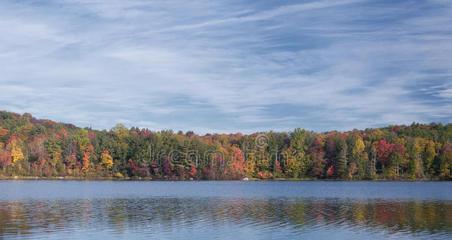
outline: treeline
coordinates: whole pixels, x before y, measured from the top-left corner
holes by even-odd
[[[192,132],[154,131],[137,128],[127,128],[119,124],[110,130],[99,131],[51,121],[35,119],[29,114],[19,114],[0,111],[0,177],[18,176],[94,178],[111,178],[194,179],[239,179],[246,178],[275,179],[280,178],[301,179],[437,179],[450,180],[452,160],[452,124],[413,124],[409,126],[393,126],[382,128],[339,132],[335,131],[320,133],[298,129],[291,132],[269,132],[246,135],[240,134],[208,134],[201,136]]]

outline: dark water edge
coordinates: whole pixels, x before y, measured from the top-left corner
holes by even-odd
[[[0,181],[0,239],[147,239],[370,239],[450,239],[452,235],[452,182],[372,182],[300,181],[296,182],[282,181],[194,181],[190,182],[168,181],[18,181]]]
[[[110,176],[112,177],[74,177],[70,176],[60,177],[49,177],[27,176],[0,176],[0,181],[11,180],[57,180],[62,181],[67,180],[71,181],[75,180],[84,181],[215,181],[219,182],[230,181],[245,181],[240,179],[219,179],[215,180],[199,179],[188,179],[166,178],[137,177],[121,177],[121,178]],[[308,178],[274,178],[268,179],[252,178],[248,178],[246,181],[315,181],[352,182],[452,182],[452,179],[433,178],[415,179],[408,178],[390,179],[330,179]]]

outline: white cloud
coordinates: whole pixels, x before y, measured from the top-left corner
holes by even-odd
[[[438,96],[443,97],[441,98],[452,99],[452,88],[448,88],[448,89],[441,90],[438,92]]]

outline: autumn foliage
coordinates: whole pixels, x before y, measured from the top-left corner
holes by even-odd
[[[384,128],[340,132],[334,131],[320,133],[299,129],[289,132],[268,132],[245,135],[241,134],[212,134],[198,135],[192,132],[154,131],[138,128],[128,128],[120,124],[109,130],[94,130],[46,120],[35,119],[29,114],[22,115],[8,112],[0,112],[0,177],[21,176],[93,178],[99,177],[171,179],[238,179],[249,178],[272,179],[278,178],[297,179],[451,179],[452,143],[452,124],[413,124],[409,126],[391,126]]]

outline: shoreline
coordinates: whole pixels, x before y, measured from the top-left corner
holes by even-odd
[[[152,181],[185,182],[205,182],[210,181],[223,182],[227,181],[258,182],[276,182],[280,181],[291,182],[289,181],[296,182],[340,182],[448,182],[452,180],[436,179],[347,179],[312,179],[306,178],[298,179],[282,178],[270,179],[266,179],[250,178],[246,180],[242,179],[232,179],[216,180],[194,179],[178,179],[156,178],[126,177],[122,178],[108,177],[62,177],[63,176],[57,177],[17,176],[0,176],[0,181],[15,181],[13,180],[22,181],[44,180],[51,181]]]

